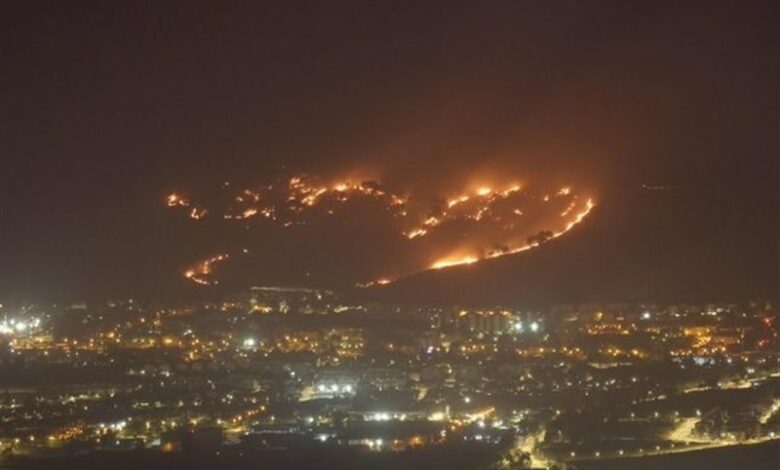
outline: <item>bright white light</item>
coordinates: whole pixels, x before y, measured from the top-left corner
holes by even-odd
[[[0,334],[7,335],[22,334],[38,328],[40,327],[42,322],[39,318],[32,318],[25,320],[21,320],[13,318],[3,320],[0,324]]]
[[[538,322],[534,321],[529,325],[531,331],[535,333],[539,331],[540,326]]]
[[[319,384],[318,387],[318,391],[321,392],[325,392],[327,391],[327,387],[323,384]]]
[[[251,348],[255,347],[256,344],[256,340],[253,338],[246,338],[243,342],[243,346],[246,348]]]
[[[467,404],[471,402],[471,398],[469,397],[464,397],[464,402]]]
[[[649,320],[651,317],[651,313],[648,311],[646,311],[642,313],[641,318],[644,320]]]
[[[348,384],[343,386],[343,391],[347,393],[353,392],[352,391],[352,385]]]
[[[518,332],[522,332],[524,328],[522,321],[517,321],[513,326],[514,330]]]

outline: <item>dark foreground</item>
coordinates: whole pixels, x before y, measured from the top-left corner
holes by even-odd
[[[38,459],[17,458],[5,461],[1,466],[5,469],[63,469],[67,468],[82,469],[143,469],[147,470],[160,468],[168,470],[181,469],[273,469],[370,469],[374,470],[416,468],[476,469],[488,467],[500,457],[494,446],[464,444],[455,446],[437,446],[426,449],[381,453],[347,449],[310,449],[291,451],[274,451],[242,452],[226,449],[219,452],[199,453],[164,453],[156,451],[142,450],[123,452],[96,452],[78,456]]]
[[[246,469],[366,469],[376,470],[416,468],[425,469],[488,469],[498,458],[494,448],[476,445],[458,445],[395,453],[380,453],[341,449],[321,450],[246,452],[222,451],[218,453],[162,453],[157,451],[143,450],[124,452],[96,452],[78,456],[36,459],[21,458],[5,459],[0,466],[5,469],[59,469],[74,468],[90,470],[95,469],[164,469],[168,470],[217,468]],[[724,470],[738,469],[743,470],[780,469],[780,440],[767,443],[739,446],[651,457],[577,462],[572,468],[578,470],[687,470],[691,469]]]
[[[603,460],[596,462],[579,462],[577,468],[579,470],[660,470],[689,470],[693,469],[708,470],[730,470],[734,469],[745,470],[773,470],[780,469],[780,441],[774,441],[760,444],[736,446],[651,457],[614,460]]]

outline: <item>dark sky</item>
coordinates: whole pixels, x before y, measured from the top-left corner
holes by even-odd
[[[687,253],[717,253],[714,266],[769,296],[777,278],[778,228],[778,10],[776,2],[657,1],[573,2],[76,2],[4,1],[0,7],[0,111],[1,205],[0,298],[11,300],[102,298],[113,296],[168,298],[189,292],[178,273],[210,240],[191,240],[183,222],[171,218],[162,205],[163,196],[173,189],[192,189],[226,179],[256,182],[285,167],[310,172],[335,172],[357,167],[375,168],[392,181],[435,186],[448,178],[484,168],[517,172],[532,180],[573,180],[597,192],[601,201],[618,201],[632,217],[599,219],[604,224],[632,225],[619,256],[658,253],[684,260]],[[684,189],[668,203],[668,216],[641,213],[656,205],[631,205],[633,193],[643,184],[674,185]],[[709,287],[728,293],[731,277],[713,276]],[[648,272],[653,271],[652,257],[637,256]],[[673,231],[673,252],[663,249]]]

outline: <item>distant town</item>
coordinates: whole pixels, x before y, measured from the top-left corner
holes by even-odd
[[[99,303],[5,306],[0,311],[2,360],[0,449],[4,463],[22,465],[92,454],[202,455],[211,458],[275,458],[289,452],[361,455],[414,455],[440,451],[465,452],[480,465],[492,468],[567,468],[599,461],[647,457],[780,439],[780,373],[776,306],[761,301],[739,304],[596,304],[558,305],[541,311],[509,307],[412,306],[359,301],[334,291],[258,286],[224,301],[149,306],[130,299]]]

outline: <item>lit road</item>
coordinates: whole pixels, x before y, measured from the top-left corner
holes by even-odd
[[[609,460],[667,455],[719,448],[758,444],[771,441],[780,441],[780,438],[763,438],[737,442],[731,441],[717,441],[706,443],[697,443],[658,450],[654,449],[646,450],[642,452],[624,452],[623,454],[611,453],[605,453],[598,456],[584,456],[568,460],[571,462],[582,461]]]
[[[760,416],[758,420],[760,424],[764,425],[771,419],[773,415],[780,411],[780,398],[773,401],[770,407]]]
[[[522,439],[518,447],[521,452],[529,455],[530,461],[530,466],[533,468],[550,468],[555,464],[541,455],[537,448],[538,444],[543,441],[545,430],[543,429],[534,434],[531,434]]]

